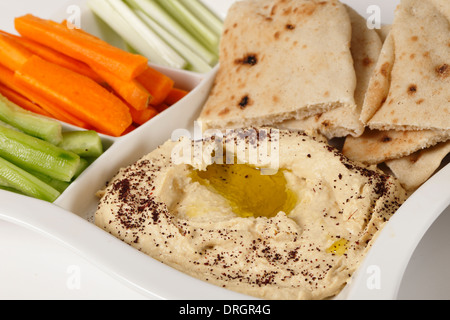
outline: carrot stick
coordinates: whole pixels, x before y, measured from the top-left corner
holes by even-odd
[[[140,55],[133,54],[115,47],[104,41],[73,29],[70,29],[59,23],[53,21],[41,19],[30,14],[15,19],[15,29],[23,36],[31,39],[56,50],[62,52],[71,57],[87,64],[92,68],[101,69],[115,74],[120,78],[127,81],[134,79],[146,69],[148,64],[148,59]]]
[[[127,134],[132,132],[138,128],[133,124],[131,125],[123,132],[122,136],[127,135]]]
[[[17,42],[17,41],[2,34],[0,34],[0,63],[7,67],[10,70],[14,71],[21,67],[32,55],[28,50]]]
[[[34,113],[49,117],[52,117],[52,115],[43,109],[38,105],[32,102],[25,97],[13,90],[6,86],[2,84],[0,84],[0,94],[2,95],[15,104],[26,110],[30,111]]]
[[[103,133],[113,136],[119,136],[132,124],[132,120],[128,106],[113,94],[91,79],[70,70],[48,62],[36,56],[34,56],[16,72],[15,77],[16,81],[21,83],[32,91],[36,92],[48,100],[60,106],[60,108],[65,110]]]
[[[186,96],[189,92],[181,89],[173,88],[170,92],[165,101],[166,104],[170,106],[174,105],[176,103]]]
[[[100,82],[104,80],[89,67],[89,66],[82,62],[74,59],[58,51],[52,49],[32,40],[22,37],[7,33],[3,31],[0,31],[0,34],[4,35],[11,38],[15,40],[25,48],[29,50],[33,54],[37,55],[44,59],[48,61],[69,69],[89,77],[95,81]]]
[[[156,109],[150,106],[146,109],[138,111],[131,107],[130,110],[131,115],[134,123],[139,125],[143,125],[144,124],[154,117],[159,113]]]
[[[151,94],[153,98],[151,104],[155,106],[163,103],[174,86],[174,81],[169,77],[151,67],[147,67],[145,71],[140,75],[136,78],[147,90]]]
[[[101,41],[101,39],[83,30],[84,29],[73,27],[66,19],[62,21],[61,24],[65,27],[72,30],[77,30],[75,31],[80,32],[93,38]]]
[[[170,106],[164,103],[157,106],[154,106],[155,109],[160,113],[168,109],[169,107],[170,109]]]
[[[83,128],[87,129],[92,128],[84,122],[78,119],[64,110],[63,110],[53,103],[49,102],[38,94],[30,90],[26,87],[21,86],[21,84],[17,82],[13,72],[4,67],[0,65],[0,83],[19,93],[34,103],[38,105],[47,112],[54,118],[61,121]]]
[[[152,99],[152,97],[148,91],[136,80],[124,81],[113,74],[108,72],[103,71],[99,69],[100,70],[95,70],[104,80],[119,96],[136,110],[142,110],[147,109]]]

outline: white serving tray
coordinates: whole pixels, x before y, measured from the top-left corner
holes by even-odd
[[[176,79],[177,86],[193,90],[185,99],[137,130],[122,138],[101,137],[108,148],[106,152],[73,183],[55,203],[51,204],[10,193],[0,191],[0,219],[7,221],[37,232],[60,243],[132,289],[149,298],[166,299],[220,300],[252,299],[252,298],[223,289],[185,275],[166,266],[143,254],[96,227],[93,223],[93,215],[97,207],[98,200],[94,195],[120,168],[134,162],[170,138],[174,130],[183,128],[191,129],[209,92],[216,70],[205,75],[163,68],[158,68]],[[336,299],[396,299],[403,275],[413,253],[423,236],[433,223],[450,204],[450,165],[447,165],[408,200],[396,214],[380,235],[365,261],[352,281]],[[83,28],[112,42],[118,40],[111,37],[110,31],[97,21],[87,9],[84,0],[70,1],[82,9]],[[348,0],[343,2],[350,4],[362,14],[367,16],[366,8],[375,2],[383,9],[383,22],[389,23],[392,19],[396,1],[368,1]],[[223,16],[233,0],[212,1],[206,1]],[[52,13],[53,18],[64,19],[68,14],[62,10]],[[71,126],[64,126],[68,130],[77,130]]]

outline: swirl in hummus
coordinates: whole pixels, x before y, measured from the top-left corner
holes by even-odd
[[[280,131],[276,141],[279,154],[279,171],[271,177],[254,173],[259,170],[239,158],[239,154],[234,154],[239,164],[228,165],[212,164],[174,164],[171,155],[173,150],[180,142],[169,141],[127,168],[123,168],[99,195],[101,199],[95,217],[97,225],[139,250],[164,263],[189,275],[228,289],[263,299],[325,299],[337,295],[348,282],[380,230],[406,199],[406,193],[394,178],[373,167],[366,167],[350,161],[329,145],[303,133]],[[258,139],[248,139],[235,131],[225,136],[227,149],[238,150],[240,146],[248,150],[264,142],[274,143],[275,138],[268,135],[259,135]],[[217,139],[209,138],[201,142],[206,149],[217,144]]]

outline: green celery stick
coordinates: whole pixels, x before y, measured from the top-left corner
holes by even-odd
[[[220,37],[212,31],[201,21],[193,14],[180,2],[176,0],[157,0],[158,4],[159,4],[176,20],[189,32],[202,43],[205,47],[214,52],[216,52],[220,42]]]
[[[80,164],[80,158],[77,154],[65,150],[50,143],[17,131],[1,126],[0,127],[0,156],[25,170],[32,170],[46,175],[55,179],[70,182],[74,176]]]
[[[98,133],[95,131],[88,130],[90,131],[82,131],[64,132],[62,142],[58,146],[68,151],[70,151],[82,157],[96,158],[102,155],[103,151],[103,145],[100,137]]]
[[[39,199],[44,201],[53,202],[60,196],[60,192],[49,185],[43,182],[33,175],[2,158],[0,158],[0,185],[6,190],[14,190],[18,193]]]
[[[148,26],[150,28],[162,38],[166,39],[167,43],[183,57],[188,63],[185,69],[201,73],[205,73],[209,72],[212,68],[208,62],[207,62],[195,52],[193,51],[182,42],[180,41],[170,33],[168,32],[148,16],[140,10],[136,10],[135,12]]]
[[[33,113],[23,109],[13,103],[0,94],[0,120],[30,135],[49,142],[56,145],[62,141],[62,125],[58,121],[39,115]]]
[[[217,36],[221,37],[223,30],[223,21],[206,6],[199,0],[177,0],[181,3],[193,14],[213,31]]]
[[[214,66],[218,60],[218,49],[213,52],[209,50],[194,37],[158,4],[156,0],[127,0],[127,3],[136,10],[142,12],[174,37],[176,38],[207,62],[210,66]],[[162,38],[168,41],[168,39],[162,36]]]
[[[134,49],[154,63],[170,67],[182,69],[187,65],[186,61],[151,30],[135,15],[129,6],[120,0],[88,0],[87,4],[92,11],[118,34],[122,38],[131,45]]]

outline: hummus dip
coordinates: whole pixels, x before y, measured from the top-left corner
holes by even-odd
[[[104,190],[99,191],[100,202],[95,217],[96,225],[150,256],[189,275],[228,289],[267,300],[278,299],[326,299],[337,295],[349,281],[379,232],[407,197],[397,180],[374,167],[366,167],[349,160],[328,144],[306,134],[287,131],[274,132],[258,128],[254,137],[235,131],[220,138],[213,136],[195,142],[186,138],[167,142],[129,167],[122,168]],[[218,161],[174,161],[174,151],[184,143],[184,151],[198,149],[199,145],[217,159],[221,142],[235,164],[222,164]],[[265,143],[274,144],[269,153],[271,157],[278,157],[278,167],[270,174],[262,174],[263,164],[259,166],[248,162],[249,153]]]

